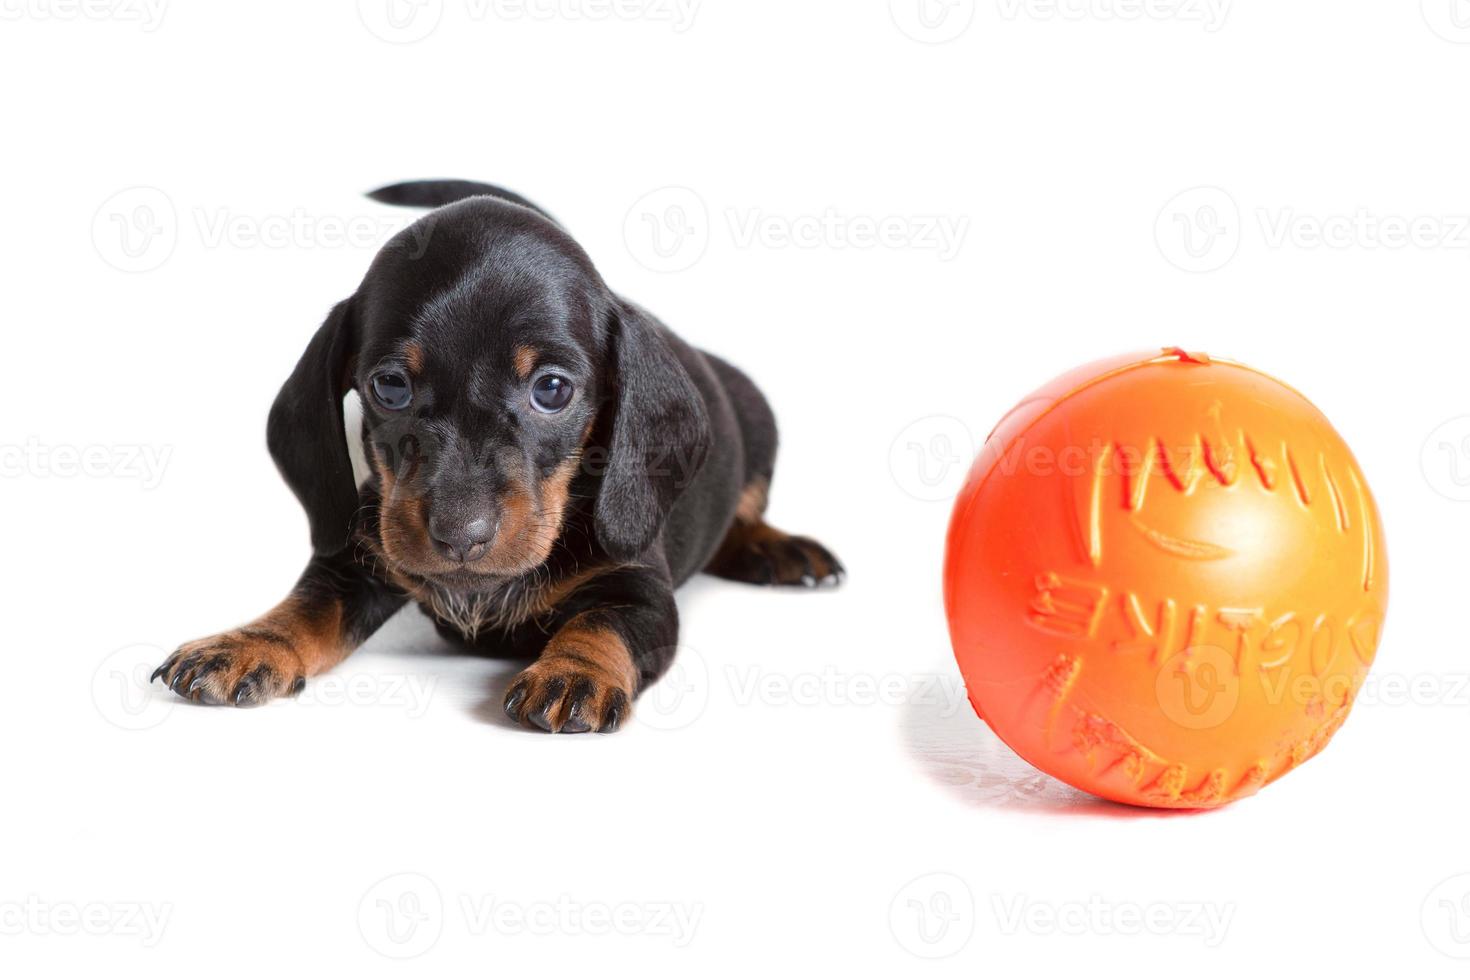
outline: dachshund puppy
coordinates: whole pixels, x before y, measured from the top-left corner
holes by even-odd
[[[410,599],[420,604],[442,633],[486,652],[536,659],[508,687],[504,708],[516,720],[553,733],[613,732],[628,715],[635,697],[664,673],[674,655],[678,625],[673,589],[699,571],[747,583],[814,586],[839,582],[844,569],[823,545],[776,530],[763,521],[778,440],[772,412],[756,386],[737,369],[684,343],[649,313],[611,293],[583,250],[545,212],[505,189],[458,180],[387,186],[370,196],[387,203],[437,207],[382,248],[356,292],[332,309],[276,398],[267,425],[268,450],[308,516],[314,555],[286,600],[251,624],[182,646],[153,674],[181,697],[209,704],[249,706],[302,691],[305,680],[338,664]],[[342,400],[353,388],[364,403],[361,438],[371,474],[361,487],[354,484]]]

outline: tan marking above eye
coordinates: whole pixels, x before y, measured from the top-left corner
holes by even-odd
[[[418,374],[422,372],[424,364],[424,351],[421,345],[415,340],[408,340],[403,343],[401,351],[404,362],[409,371],[414,374]]]
[[[513,365],[518,377],[523,380],[527,380],[535,367],[539,358],[539,352],[533,347],[522,345],[515,349],[513,357]]]

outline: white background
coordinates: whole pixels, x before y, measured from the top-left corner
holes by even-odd
[[[387,0],[327,4],[0,0],[3,101],[3,579],[9,626],[0,707],[5,787],[0,819],[0,967],[7,975],[258,976],[263,970],[385,976],[772,974],[814,969],[859,975],[1280,975],[1347,966],[1414,977],[1462,975],[1470,950],[1464,542],[1470,540],[1467,301],[1470,3],[1043,0],[749,0],[486,3],[427,0],[389,22]],[[436,176],[491,179],[530,195],[565,221],[616,288],[755,375],[776,407],[785,433],[771,517],[831,544],[851,571],[833,594],[776,593],[699,579],[682,593],[685,654],[627,731],[611,737],[552,738],[508,726],[497,704],[513,665],[457,655],[412,611],[297,700],[250,712],[192,707],[139,683],[177,643],[248,620],[283,596],[308,554],[305,520],[263,450],[265,409],[327,308],[354,288],[380,241],[413,217],[359,196],[388,180]],[[1393,598],[1379,659],[1355,714],[1324,755],[1256,797],[1214,813],[1160,814],[1104,805],[1034,773],[997,744],[962,701],[938,589],[947,507],[976,441],[1017,398],[1075,363],[1169,343],[1231,357],[1283,377],[1313,398],[1351,443],[1380,501],[1392,556]]]

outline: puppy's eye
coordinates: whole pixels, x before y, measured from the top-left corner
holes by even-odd
[[[371,385],[375,399],[385,409],[396,411],[406,408],[412,400],[412,390],[408,378],[399,371],[385,371],[372,376]]]
[[[565,408],[570,401],[574,391],[572,383],[560,375],[548,374],[537,379],[532,387],[531,397],[534,407],[543,413],[556,413]]]

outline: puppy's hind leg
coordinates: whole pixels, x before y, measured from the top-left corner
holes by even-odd
[[[719,358],[710,356],[709,361],[724,385],[740,424],[746,463],[745,483],[732,524],[705,572],[730,580],[763,585],[831,585],[840,582],[845,573],[841,563],[826,547],[809,538],[791,535],[766,524],[764,517],[777,451],[778,437],[774,416],[762,393],[744,373]]]
[[[760,476],[745,488],[735,519],[716,554],[706,569],[709,574],[736,581],[761,585],[797,585],[811,587],[839,584],[846,572],[839,561],[825,546],[810,538],[788,534],[767,524],[764,519],[768,481]]]

